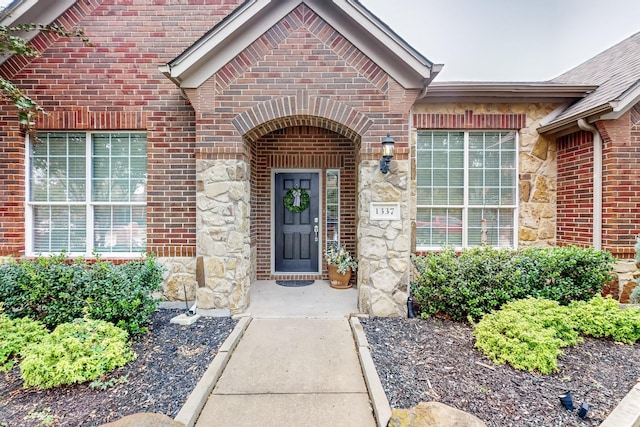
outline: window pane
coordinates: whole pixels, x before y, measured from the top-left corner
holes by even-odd
[[[443,244],[462,246],[463,239],[468,247],[485,243],[497,246],[512,246],[514,242],[515,226],[513,218],[516,202],[516,189],[517,135],[515,131],[503,132],[438,132],[418,131],[416,160],[417,164],[417,245],[429,247],[439,247]]]
[[[146,136],[142,133],[101,133],[92,135],[91,176],[87,170],[86,133],[47,132],[38,135],[38,142],[30,145],[30,201],[40,203],[28,205],[32,212],[33,242],[33,252],[57,252],[62,250],[85,253],[91,252],[93,243],[110,252],[138,252],[145,249],[146,241],[146,153]],[[87,243],[87,185],[91,180],[91,200],[102,202],[114,201],[127,203],[133,200],[142,205],[94,206],[93,226],[96,231],[91,241]],[[51,205],[44,205],[43,202],[57,202]]]
[[[339,219],[339,170],[327,170],[326,175],[326,247],[328,248],[334,242],[339,243],[340,224]]]
[[[127,206],[96,206],[94,209],[94,247],[100,252],[136,252],[143,249],[146,241],[146,208]]]
[[[458,247],[462,246],[462,209],[456,209],[419,208],[417,213],[416,228],[416,234],[417,244],[421,246],[436,247],[450,245]]]
[[[65,250],[71,252],[85,252],[85,239],[86,219],[84,206],[35,206],[33,212],[34,252],[38,253],[47,252],[59,252]]]

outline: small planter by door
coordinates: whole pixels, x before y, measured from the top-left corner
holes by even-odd
[[[352,272],[350,268],[343,274],[338,272],[338,266],[329,264],[328,267],[328,272],[330,284],[331,288],[342,289],[347,289],[351,287],[350,280]]]

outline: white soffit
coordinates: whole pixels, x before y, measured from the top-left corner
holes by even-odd
[[[74,4],[76,0],[24,0],[12,3],[8,6],[8,10],[3,12],[0,18],[0,25],[9,26],[14,26],[18,24],[36,24],[49,25]],[[29,32],[18,32],[14,34],[27,40],[30,40],[37,35],[40,31],[31,31]],[[11,55],[6,53],[0,56],[0,64],[7,60]]]
[[[160,71],[183,88],[197,88],[209,78],[292,11],[301,3],[305,4],[383,69],[405,88],[423,88],[440,70],[442,66],[433,64],[414,50],[356,1],[351,0],[253,0],[247,0],[208,33],[168,64],[160,67]]]

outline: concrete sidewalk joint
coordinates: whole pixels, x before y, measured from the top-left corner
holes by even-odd
[[[207,369],[186,401],[176,416],[175,420],[183,423],[188,427],[194,426],[205,404],[228,362],[231,355],[250,323],[252,317],[241,317],[234,329],[220,347],[213,361]]]
[[[357,351],[366,385],[373,408],[376,421],[378,427],[386,427],[391,417],[391,408],[376,370],[371,354],[369,345],[363,328],[358,317],[351,317],[350,320],[351,329],[356,343]]]

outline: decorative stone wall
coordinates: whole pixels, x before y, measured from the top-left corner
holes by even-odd
[[[196,213],[197,233],[197,255],[203,257],[205,284],[204,288],[198,291],[198,301],[202,300],[207,306],[202,308],[229,308],[232,314],[240,313],[248,304],[248,296],[252,273],[249,230],[250,220],[250,181],[249,166],[244,160],[222,159],[209,159],[201,157],[196,162],[197,209]]]
[[[378,160],[367,160],[360,163],[359,197],[358,240],[359,261],[358,276],[358,303],[360,311],[381,317],[406,316],[409,279],[410,253],[411,249],[410,212],[408,200],[409,184],[409,162],[405,160],[392,160],[389,173],[381,174]],[[369,219],[370,202],[400,202],[401,221],[374,221]]]
[[[195,257],[158,257],[156,261],[166,268],[163,274],[162,299],[170,301],[185,301],[186,294],[186,301],[194,301],[196,296],[197,283],[196,282],[196,261]]]
[[[550,140],[538,134],[537,129],[541,120],[554,109],[556,105],[546,104],[475,104],[471,103],[449,104],[432,104],[417,104],[413,110],[414,116],[422,114],[427,115],[439,114],[444,115],[454,115],[472,118],[466,121],[458,121],[459,126],[446,128],[469,131],[476,130],[519,129],[519,198],[518,241],[520,246],[553,246],[555,242],[556,216],[556,184],[557,170],[555,141]],[[436,124],[425,127],[413,128],[412,145],[414,153],[417,141],[417,130],[422,129],[444,129]],[[416,187],[411,189],[412,206],[416,206]],[[506,120],[516,116],[525,118],[524,123],[519,120]],[[416,213],[415,207],[412,212],[412,220],[415,221]],[[483,120],[472,120],[481,115],[485,115]],[[415,164],[411,168],[415,172]]]

